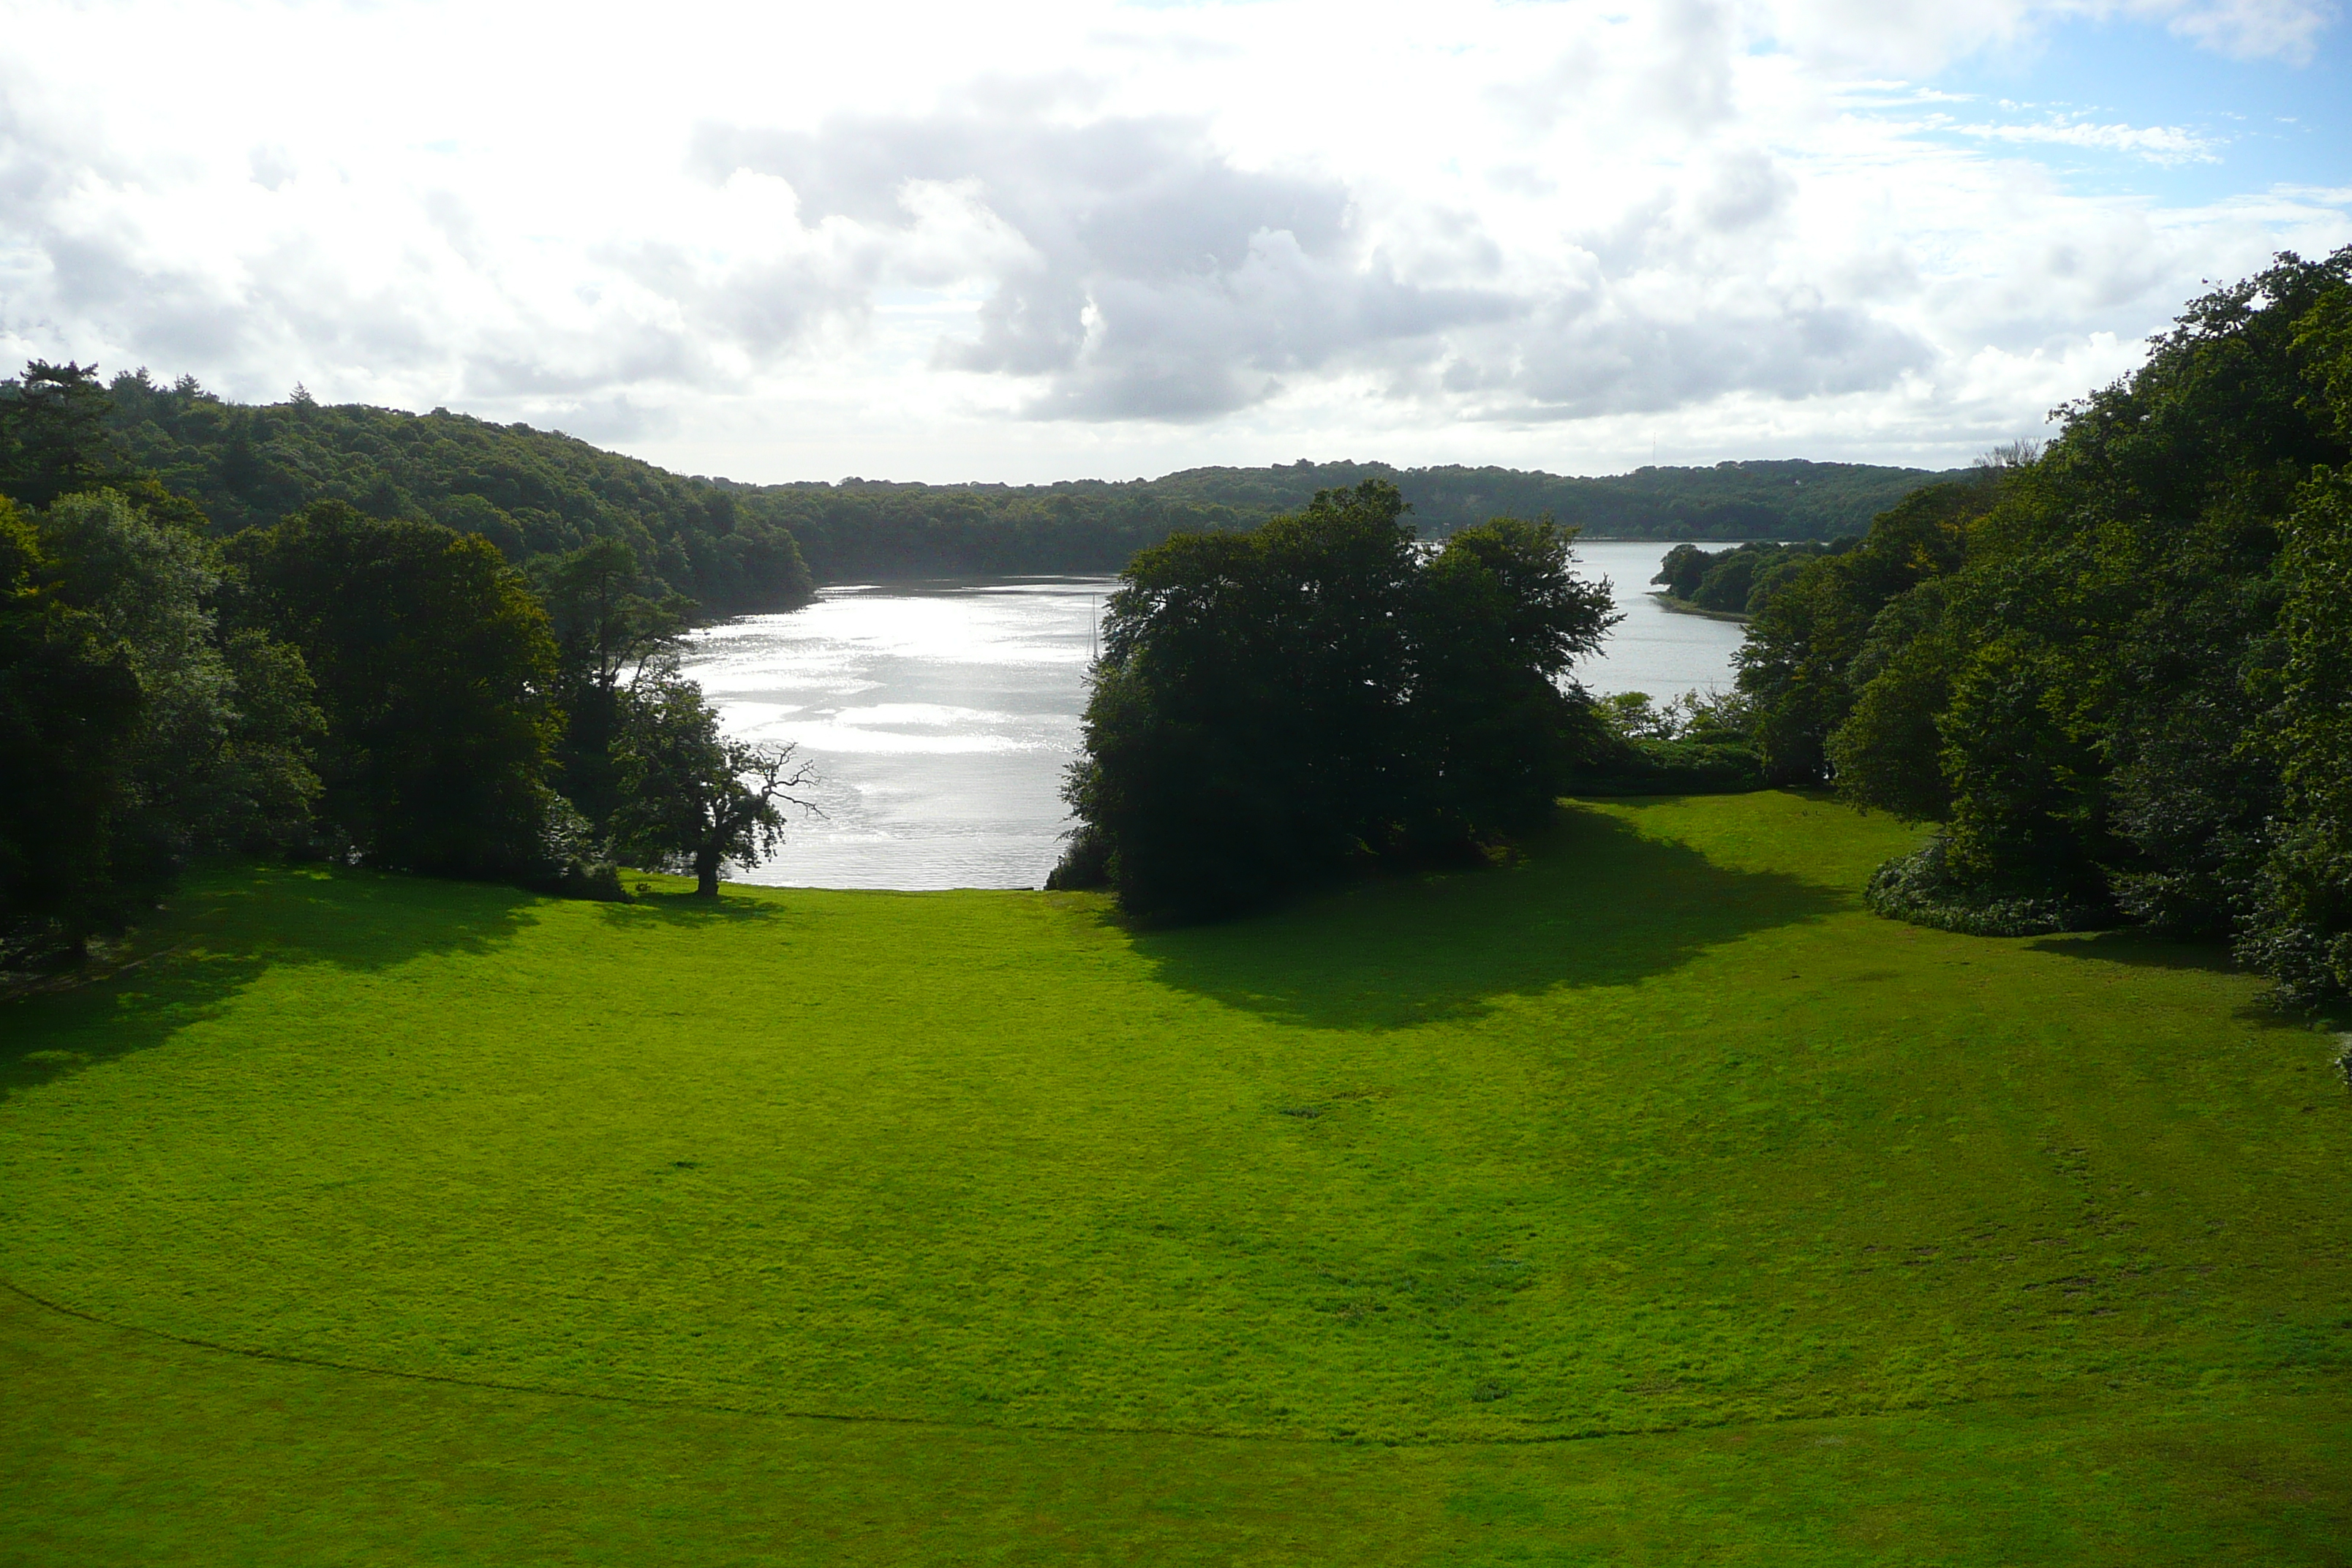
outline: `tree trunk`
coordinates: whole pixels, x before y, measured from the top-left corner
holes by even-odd
[[[695,869],[697,880],[696,897],[717,900],[719,894],[719,875],[721,858],[716,849],[698,849],[695,858]]]

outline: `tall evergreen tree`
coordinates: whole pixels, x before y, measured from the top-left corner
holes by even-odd
[[[68,363],[59,365],[35,360],[19,377],[0,381],[0,493],[35,509],[45,508],[63,495],[128,482],[139,475],[106,423],[114,401],[96,379],[95,367]]]

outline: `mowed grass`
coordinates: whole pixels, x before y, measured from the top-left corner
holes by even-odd
[[[812,1562],[2341,1563],[2352,1560],[2352,1098],[2327,1070],[2333,1037],[2273,1016],[2212,953],[2120,936],[1987,942],[1900,926],[1862,913],[1853,889],[1906,833],[1822,802],[1773,795],[1572,808],[1526,862],[1504,870],[1370,885],[1273,916],[1201,931],[1130,932],[1091,896],[730,890],[715,910],[671,896],[618,908],[352,872],[240,871],[192,886],[151,936],[159,955],[110,982],[0,1008],[0,1562],[774,1563]]]

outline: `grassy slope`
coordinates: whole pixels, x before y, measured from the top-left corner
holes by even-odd
[[[0,1012],[12,1073],[0,1116],[0,1278],[99,1323],[0,1296],[1,1562],[724,1562],[917,1561],[2344,1562],[2352,1524],[2352,1263],[2340,1199],[2352,1115],[2316,1037],[2263,1016],[2247,979],[2126,939],[1979,942],[1872,920],[1849,891],[1901,833],[1828,805],[1773,795],[1578,810],[1532,862],[1507,872],[1367,889],[1278,917],[1207,931],[1129,935],[1087,897],[732,892],[723,910],[585,906],[364,875],[242,874],[191,890],[170,922],[179,951],[111,984]],[[158,1336],[371,1369],[266,1362]]]

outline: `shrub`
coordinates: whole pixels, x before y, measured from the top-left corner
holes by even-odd
[[[2113,910],[2087,902],[2053,897],[2044,892],[1974,887],[1956,874],[1949,858],[1950,839],[1938,834],[1913,854],[1886,861],[1874,874],[1864,892],[1864,904],[1875,913],[1919,925],[1978,936],[2031,936],[2101,929],[2117,923]]]

